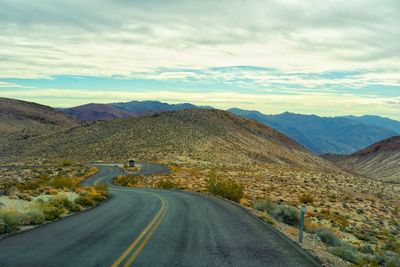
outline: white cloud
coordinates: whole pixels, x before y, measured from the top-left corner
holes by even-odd
[[[331,70],[374,69],[394,69],[399,77],[400,25],[400,10],[398,1],[361,0],[345,1],[243,1],[239,0],[205,1],[176,0],[166,3],[162,1],[108,1],[104,0],[76,1],[42,1],[0,0],[0,77],[42,77],[65,74],[103,76],[119,75],[128,76],[138,72],[152,72],[160,68],[195,68],[206,69],[211,67],[245,65],[273,67],[286,71],[308,71],[317,72]]]

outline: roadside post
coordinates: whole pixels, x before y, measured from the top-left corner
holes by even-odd
[[[300,226],[299,239],[299,243],[302,243],[303,239],[304,224],[306,208],[305,206],[302,206],[301,211],[301,219]]]

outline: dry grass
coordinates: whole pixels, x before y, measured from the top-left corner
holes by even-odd
[[[227,165],[216,170],[220,179],[233,179],[245,185],[244,197],[254,204],[258,200],[264,200],[268,199],[273,203],[280,203],[300,208],[304,203],[307,207],[306,220],[306,230],[311,233],[321,232],[323,236],[325,230],[317,229],[326,229],[333,233],[342,242],[349,245],[336,250],[337,254],[347,255],[354,250],[365,256],[372,253],[361,252],[365,246],[371,245],[374,255],[382,255],[388,250],[384,247],[392,239],[400,239],[400,203],[399,199],[400,187],[392,184],[387,184],[383,182],[361,177],[335,173],[319,172],[308,170],[292,168],[286,166],[270,164],[253,164],[241,166]],[[158,180],[168,178],[192,191],[207,192],[207,180],[209,176],[210,170],[206,165],[180,164],[173,163],[168,165],[174,172],[170,175],[146,177],[152,183]],[[269,222],[274,221],[270,215],[265,220]],[[350,246],[350,252],[342,252]]]

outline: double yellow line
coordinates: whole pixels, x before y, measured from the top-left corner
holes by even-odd
[[[168,201],[164,197],[148,192],[144,192],[154,196],[158,198],[161,202],[161,207],[155,216],[142,232],[140,234],[130,245],[121,255],[110,267],[115,267],[119,266],[125,259],[125,263],[121,266],[126,267],[131,266],[131,265],[145,246],[158,227],[161,223],[164,218],[168,208]]]

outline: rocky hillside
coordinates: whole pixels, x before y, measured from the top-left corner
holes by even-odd
[[[73,127],[78,125],[78,121],[50,107],[41,105],[34,103],[4,98],[0,98],[0,153],[5,153],[5,152],[9,146],[14,146],[17,142],[25,140],[30,140],[37,137],[50,134],[58,131],[62,129]]]
[[[4,156],[47,157],[70,158],[84,160],[125,160],[129,158],[134,158],[167,162],[187,162],[225,164],[242,164],[258,162],[272,163],[304,168],[330,169],[334,168],[330,163],[310,153],[300,145],[276,131],[260,123],[240,117],[224,111],[216,110],[196,109],[169,112],[136,118],[121,119],[93,122],[42,138],[27,142],[20,142]]]
[[[88,104],[70,108],[61,109],[61,111],[71,116],[83,121],[107,120],[111,119],[122,118],[126,118],[130,117],[135,116],[135,114],[121,109],[116,108],[109,104],[95,104],[91,103],[93,104]]]
[[[347,169],[352,170],[361,174],[378,179],[400,183],[400,136],[398,136],[384,140],[359,151],[336,162],[340,166]]]

